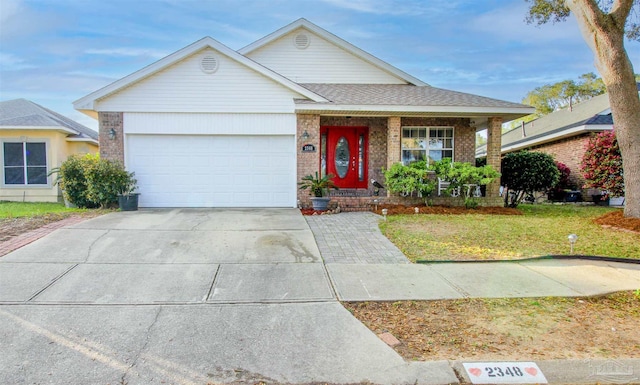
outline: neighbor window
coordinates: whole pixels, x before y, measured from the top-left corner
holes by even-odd
[[[3,142],[3,149],[4,185],[47,185],[47,173],[46,144],[42,142]]]
[[[430,163],[447,158],[453,159],[453,149],[454,129],[451,127],[403,127],[402,132],[402,163],[406,165],[419,161],[424,160]]]

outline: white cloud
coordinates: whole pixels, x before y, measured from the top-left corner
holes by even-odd
[[[28,64],[22,59],[12,54],[0,52],[0,66],[5,70],[19,70],[23,69],[34,68],[35,66]]]
[[[21,1],[17,0],[4,0],[0,2],[0,23],[4,24],[17,15],[21,7]]]
[[[321,0],[324,2],[333,6],[358,12],[380,15],[404,15],[419,16],[437,10],[452,1],[431,1],[427,2],[419,1],[409,1],[405,0],[401,1],[379,0]]]
[[[157,59],[162,58],[169,54],[165,51],[149,49],[133,48],[126,48],[121,48],[93,49],[88,49],[84,51],[86,54],[93,55],[119,56],[130,57],[136,57],[140,56],[149,57]]]

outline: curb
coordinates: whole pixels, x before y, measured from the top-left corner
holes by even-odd
[[[573,260],[571,259],[580,260],[585,260],[609,262],[640,264],[640,259],[627,259],[623,258],[602,256],[582,255],[549,255],[547,256],[534,257],[512,260],[459,260],[455,261],[449,260],[417,260],[416,264],[434,264],[457,263],[515,263],[542,260]]]
[[[568,384],[599,384],[603,383],[620,384],[640,384],[640,359],[631,358],[623,359],[599,359],[540,360],[542,361],[528,360],[530,362],[535,362],[543,373],[549,384],[557,385]],[[478,360],[456,360],[450,362],[451,367],[459,376],[460,384],[471,384],[469,377],[462,365],[463,362],[468,363],[478,362]],[[526,360],[516,360],[512,361],[500,360],[485,360],[483,362],[511,362],[528,361]],[[507,382],[495,382],[498,383],[509,383]]]

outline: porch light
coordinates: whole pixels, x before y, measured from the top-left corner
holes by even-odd
[[[306,129],[301,136],[302,139],[304,140],[308,140],[310,136],[310,135]]]
[[[114,128],[111,128],[108,133],[108,136],[110,140],[114,140],[116,137],[116,132]]]
[[[568,239],[570,243],[570,254],[573,254],[574,250],[574,246],[578,238],[579,237],[575,234],[570,234],[568,237]]]

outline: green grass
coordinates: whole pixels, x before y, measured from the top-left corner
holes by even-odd
[[[27,217],[32,217],[41,215],[74,212],[81,212],[86,211],[85,209],[71,208],[66,208],[63,203],[33,202],[14,202],[0,201],[0,219],[8,218]]]
[[[413,261],[420,260],[508,260],[558,254],[570,254],[570,246],[567,236],[575,232],[579,237],[574,249],[574,254],[594,255],[636,259],[640,259],[640,235],[613,229],[606,229],[594,223],[593,219],[615,209],[594,206],[554,205],[522,205],[518,208],[525,214],[520,216],[508,215],[407,215],[391,216],[380,225],[382,232]]]

